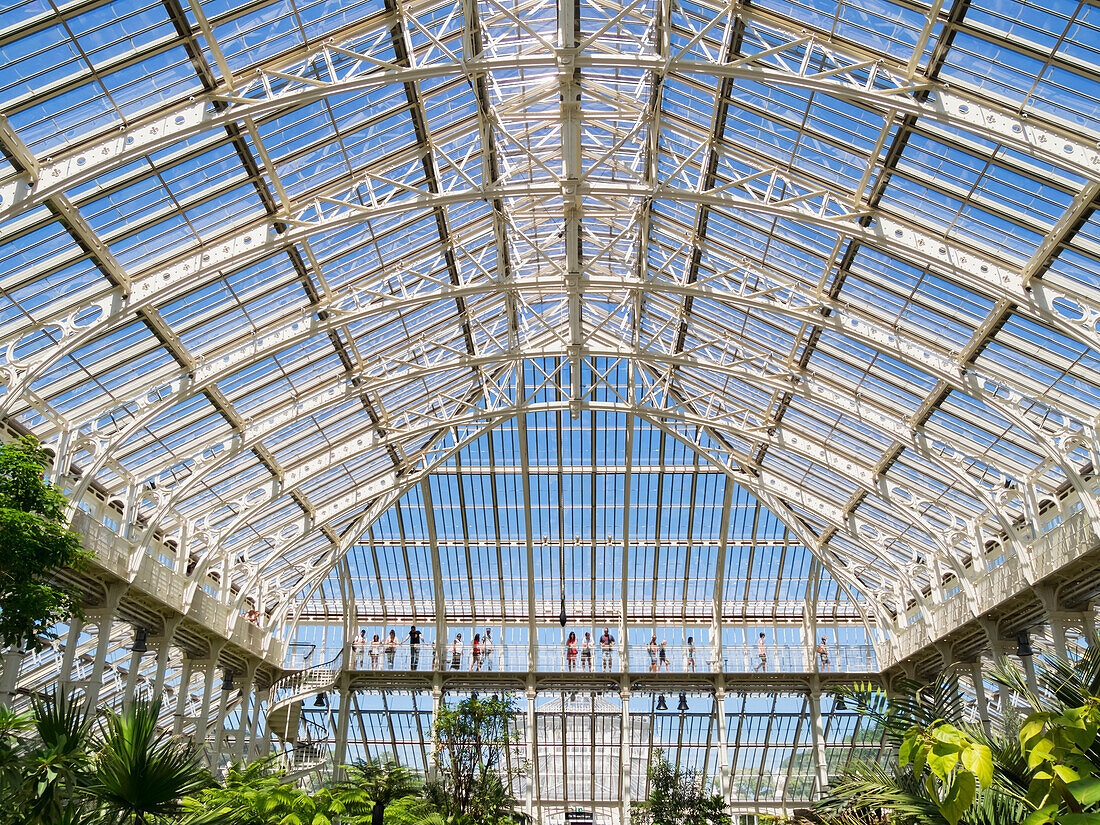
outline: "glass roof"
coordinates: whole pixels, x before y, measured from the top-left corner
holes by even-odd
[[[0,171],[0,412],[67,455],[71,493],[115,501],[114,523],[158,561],[198,577],[214,572],[276,621],[356,609],[396,623],[435,615],[442,596],[447,623],[552,621],[559,588],[590,606],[591,615],[708,622],[716,592],[728,616],[800,610],[812,580],[823,610],[891,632],[912,612],[949,598],[1006,552],[1023,553],[1047,501],[1076,495],[1095,526],[1100,384],[1100,64],[1098,8],[1081,2],[736,2],[399,2],[28,1],[0,10],[3,112]]]

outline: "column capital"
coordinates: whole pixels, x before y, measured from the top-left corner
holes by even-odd
[[[1048,617],[1054,616],[1059,610],[1059,602],[1056,588],[1049,585],[1036,584],[1031,587],[1032,591],[1041,603]]]
[[[948,666],[954,662],[954,651],[953,646],[949,641],[943,640],[939,640],[934,643],[935,648],[939,654],[942,660],[944,666]]]

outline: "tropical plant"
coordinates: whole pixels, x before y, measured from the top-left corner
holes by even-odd
[[[347,766],[347,778],[333,789],[343,809],[341,821],[347,823],[354,821],[379,825],[397,819],[403,820],[429,814],[432,807],[422,798],[423,782],[418,774],[390,758],[381,757]]]
[[[649,771],[649,796],[646,802],[631,805],[631,825],[730,825],[731,819],[721,795],[708,790],[701,778],[691,771],[682,771],[673,766],[662,753],[652,764]]]
[[[89,717],[83,698],[63,691],[33,699],[30,713],[16,714],[5,708],[0,710],[0,825],[148,825],[172,820],[183,797],[204,787],[210,779],[188,751],[156,728],[160,704],[139,702],[122,714],[108,711],[97,728]]]
[[[88,785],[88,794],[98,808],[100,819],[105,825],[144,825],[179,812],[181,798],[209,785],[210,778],[191,750],[170,738],[165,730],[157,728],[161,702],[136,702],[124,713],[108,712],[101,722],[93,768]]]
[[[862,760],[847,767],[815,809],[823,820],[838,823],[890,822],[905,825],[920,823],[1043,825],[1100,825],[1100,697],[1100,650],[1092,649],[1074,663],[1047,656],[1036,660],[1040,693],[1031,692],[1021,671],[1003,661],[987,676],[1002,685],[1005,693],[1022,697],[1030,713],[1022,720],[1010,703],[991,734],[969,721],[964,699],[952,670],[946,670],[929,686],[906,681],[888,702],[882,690],[863,685],[846,693],[862,712],[879,724],[898,759],[887,765]]]
[[[5,708],[0,723],[0,760],[0,824],[56,825],[66,813],[81,808],[90,762],[89,756],[91,723],[80,698],[74,698],[63,690],[55,694],[34,698],[31,713],[17,714]]]
[[[219,822],[228,825],[268,825],[300,814],[306,806],[302,799],[310,795],[305,791],[286,782],[275,768],[272,760],[258,760],[246,765],[230,764],[223,782],[193,793],[183,800],[183,822],[187,825],[214,825]]]
[[[392,760],[380,759],[348,767],[349,777],[343,781],[323,786],[311,792],[290,783],[276,768],[272,760],[262,760],[246,765],[235,764],[230,766],[222,783],[205,789],[184,800],[182,825],[337,825],[368,825],[384,811],[386,825],[447,825],[420,794],[422,786],[416,774]]]
[[[481,700],[474,694],[452,708],[442,704],[436,718],[435,729],[438,745],[434,756],[440,775],[439,781],[429,783],[425,791],[426,798],[445,816],[471,817],[478,823],[513,821],[517,802],[508,790],[512,779],[519,775],[520,767],[514,764],[510,775],[504,758],[505,750],[516,741],[518,735],[514,728],[515,706],[510,698],[495,696]]]
[[[44,480],[43,471],[50,461],[50,455],[31,437],[17,443],[0,445],[0,642],[4,646],[19,646],[36,650],[51,634],[51,628],[78,610],[77,595],[53,583],[47,577],[58,567],[79,568],[88,558],[79,537],[65,526],[66,501],[61,491]]]

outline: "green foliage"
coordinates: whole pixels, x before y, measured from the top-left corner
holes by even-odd
[[[930,726],[912,725],[903,737],[899,750],[899,763],[903,768],[911,764],[914,774],[923,775],[925,766],[929,769],[924,783],[929,796],[949,822],[955,825],[974,801],[979,787],[987,790],[992,786],[993,772],[992,751],[987,745],[974,741],[965,733],[949,723],[940,721]]]
[[[731,821],[720,794],[708,791],[698,776],[690,771],[679,771],[661,754],[651,767],[649,773],[650,794],[647,802],[631,805],[631,825],[730,825]]]
[[[1025,814],[1021,795],[997,779],[995,766],[1004,751],[998,743],[990,741],[982,728],[967,722],[967,708],[955,674],[949,668],[928,686],[904,679],[891,697],[875,685],[859,685],[844,693],[845,699],[882,730],[886,744],[898,754],[892,765],[883,765],[879,759],[858,761],[846,767],[815,808],[825,820],[838,823],[891,822],[904,825],[1011,822],[1017,825]],[[985,810],[991,817],[971,815],[977,810]]]
[[[205,786],[210,779],[189,753],[155,729],[159,705],[138,703],[124,715],[109,712],[97,730],[88,717],[82,699],[62,693],[35,699],[31,713],[17,715],[7,710],[0,711],[0,825],[148,825],[171,822],[182,797]]]
[[[380,758],[348,766],[346,779],[335,787],[343,809],[341,823],[373,823],[377,825],[391,825],[398,821],[418,821],[418,816],[431,814],[432,806],[422,797],[423,781],[417,773],[389,758]]]
[[[1034,712],[1028,717],[1019,733],[1019,741],[1027,756],[1027,764],[1031,774],[1026,799],[1036,808],[1025,821],[1026,825],[1043,825],[1056,822],[1072,825],[1092,825],[1100,822],[1100,813],[1085,810],[1100,800],[1100,766],[1089,753],[1096,740],[1100,722],[1100,700],[1091,697],[1082,707]]]
[[[0,782],[0,824],[53,825],[68,811],[82,806],[77,804],[86,785],[91,758],[90,724],[81,701],[62,692],[34,700],[32,713],[17,716],[7,711],[5,717],[6,732],[4,736],[2,775]]]
[[[205,789],[183,800],[183,825],[331,825],[342,807],[330,789],[322,789],[314,794],[285,781],[268,760],[261,760],[245,766],[235,765],[231,766],[222,785]]]
[[[444,815],[461,815],[482,823],[510,820],[517,803],[509,793],[504,752],[519,737],[514,728],[515,707],[511,699],[494,696],[488,699],[471,696],[452,708],[442,704],[435,723],[438,748],[434,756],[442,778],[426,790],[428,797]],[[513,770],[517,777],[521,769],[514,765]]]
[[[908,681],[888,703],[883,692],[865,685],[847,694],[869,718],[882,726],[887,744],[896,749],[897,759],[891,766],[859,761],[846,769],[815,808],[825,822],[846,823],[883,822],[911,825],[938,823],[973,825],[1100,825],[1100,650],[1089,650],[1080,661],[1071,663],[1048,656],[1036,662],[1041,692],[1031,693],[1020,670],[1004,664],[986,676],[1031,704],[1030,714],[1021,721],[1010,704],[992,735],[967,721],[961,692],[951,671],[941,674],[934,684],[922,687]]]
[[[199,791],[209,783],[209,777],[189,750],[173,740],[157,727],[160,701],[151,703],[137,702],[128,713],[120,714],[109,711],[103,721],[88,791],[100,808],[104,824],[142,825],[177,812],[181,797]]]
[[[49,454],[32,438],[15,444],[0,445],[0,643],[6,646],[22,645],[31,648],[37,648],[52,626],[73,614],[78,605],[72,593],[48,582],[52,570],[62,567],[78,568],[88,559],[78,536],[67,529],[64,522],[66,503],[63,493],[43,480],[43,470],[49,463]]]

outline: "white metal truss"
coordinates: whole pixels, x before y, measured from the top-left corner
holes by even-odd
[[[498,70],[544,70],[558,67],[558,56],[545,51],[493,58],[491,44],[478,56],[458,56],[406,13],[404,24],[436,41],[435,56],[412,67],[375,57],[379,38],[370,47],[357,49],[329,41],[307,55],[259,69],[254,78],[156,114],[107,139],[37,164],[37,169],[7,180],[0,188],[0,219],[12,217],[53,195],[146,154],[226,124],[300,106],[326,96],[393,84],[413,83],[441,77],[490,74]],[[923,78],[913,81],[882,55],[861,54],[808,31],[785,27],[773,15],[734,3],[738,15],[748,23],[766,29],[779,41],[776,46],[727,64],[685,53],[664,56],[651,51],[630,55],[611,50],[576,55],[574,65],[579,69],[637,69],[666,74],[707,74],[810,89],[901,114],[910,114],[992,138],[1023,153],[1049,159],[1058,165],[1095,179],[1100,175],[1100,154],[1095,147],[1069,133],[1039,125],[987,100],[964,94]],[[725,7],[696,36],[702,38],[721,17]],[[494,9],[521,25],[515,14],[494,3]],[[451,41],[462,27],[458,19],[448,33]],[[817,72],[809,68],[820,61],[830,68]],[[372,42],[361,33],[349,43]],[[932,92],[928,101],[918,98],[917,93]],[[377,21],[373,34],[389,23]],[[214,102],[227,102],[227,107],[215,110]]]
[[[690,598],[696,620],[709,609],[710,646],[720,649],[732,538],[735,494],[754,499],[754,521],[770,510],[783,524],[779,566],[789,543],[813,559],[788,621],[815,628],[825,580],[887,662],[978,616],[1000,565],[1028,584],[1041,578],[1048,530],[1064,517],[1100,533],[1100,237],[1100,125],[1080,97],[1100,97],[1100,66],[966,17],[966,4],[899,5],[889,21],[866,9],[862,24],[792,6],[788,15],[743,2],[646,0],[378,0],[339,22],[305,3],[284,19],[248,3],[217,10],[199,1],[163,4],[171,29],[133,33],[101,54],[70,31],[88,1],[31,16],[0,34],[0,49],[52,30],[80,57],[58,73],[18,60],[0,120],[0,144],[9,170],[0,185],[0,415],[45,440],[59,456],[54,477],[109,530],[118,522],[125,571],[156,563],[187,584],[188,600],[210,587],[228,617],[252,604],[288,634],[318,618],[354,633],[369,585],[378,589],[383,621],[415,619],[435,628],[437,656],[459,612],[444,594],[468,591],[462,622],[496,614],[526,632],[530,657],[539,655],[546,591],[566,588],[565,559],[587,555],[590,611],[617,623],[625,658],[635,616],[687,616],[694,569],[717,555],[716,579]],[[622,479],[620,533],[581,535],[539,520],[580,472]],[[1019,97],[963,43],[969,39],[1025,56],[1043,71],[1014,68],[1028,93]],[[716,771],[708,721],[704,766],[735,797],[742,730],[719,729]],[[689,523],[682,535],[645,534],[645,507],[666,511],[674,494]],[[824,769],[817,694],[797,712]],[[556,791],[533,764],[527,804],[541,810]],[[627,732],[648,699],[624,686],[621,726]],[[679,563],[677,600],[660,604],[661,569]],[[151,85],[140,96],[114,81],[141,65]],[[720,513],[707,541],[693,541],[703,511]],[[656,503],[637,499],[645,474],[656,475]],[[579,449],[604,456],[588,465],[564,454]],[[378,554],[405,564],[387,580]],[[632,794],[629,757],[615,786]],[[370,554],[373,583],[351,566]],[[736,695],[717,684],[714,709]],[[673,733],[680,754],[690,713]],[[611,574],[597,574],[597,546]],[[505,571],[507,552],[525,572]],[[435,594],[429,611],[413,593]],[[597,492],[585,512],[596,525]]]
[[[8,390],[0,404],[0,410],[10,409],[41,373],[63,356],[130,321],[142,309],[183,294],[226,266],[236,268],[261,259],[321,231],[328,231],[364,220],[420,209],[432,210],[456,204],[498,198],[504,200],[539,200],[560,194],[558,183],[468,190],[438,194],[408,186],[391,188],[389,194],[377,199],[365,181],[373,206],[359,205],[355,188],[341,198],[319,198],[302,207],[298,218],[270,220],[207,248],[199,249],[172,265],[132,279],[130,294],[115,291],[62,317],[40,320],[30,332],[20,328],[0,342],[5,351],[3,371]],[[760,214],[809,223],[924,264],[944,274],[1008,300],[1088,346],[1100,346],[1100,335],[1096,329],[1100,307],[1093,307],[1089,299],[1035,283],[1025,285],[1021,274],[982,256],[885,216],[876,216],[872,227],[865,227],[851,215],[835,217],[807,207],[799,198],[774,199],[772,184],[758,197],[732,195],[724,185],[708,192],[695,192],[666,182],[646,192],[636,185],[578,184],[578,195],[610,201],[641,195]],[[44,329],[56,342],[23,359],[17,355],[29,335],[38,335]],[[275,225],[285,220],[296,227],[277,234]],[[820,200],[819,193],[810,193],[808,200]],[[1076,319],[1070,315],[1073,306],[1080,310]],[[773,169],[772,181],[782,179]]]

